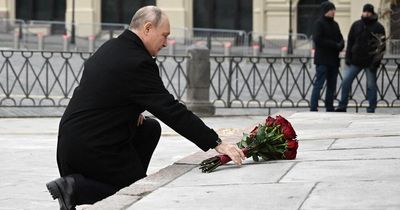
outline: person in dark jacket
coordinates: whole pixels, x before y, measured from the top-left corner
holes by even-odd
[[[379,66],[385,50],[385,31],[383,26],[377,21],[378,17],[374,10],[373,4],[365,4],[363,7],[363,12],[360,20],[355,21],[351,27],[348,36],[345,60],[346,66],[342,83],[342,88],[341,99],[338,107],[335,111],[340,112],[346,112],[348,101],[349,93],[352,83],[357,75],[363,69],[365,69],[367,78],[367,96],[369,103],[367,110],[368,113],[374,113],[377,103],[377,88],[376,79],[377,69]]]
[[[340,51],[344,48],[344,41],[338,24],[334,19],[336,9],[334,4],[328,1],[327,1],[320,4],[321,16],[316,22],[313,35],[313,39],[315,46],[314,64],[316,65],[316,71],[311,98],[310,111],[318,111],[318,103],[321,90],[326,80],[327,86],[325,97],[325,105],[326,111],[334,111],[334,107],[333,104],[336,87],[339,65],[340,61],[339,56]]]
[[[156,120],[143,117],[141,113],[147,110],[171,128],[194,143],[204,151],[214,148],[218,153],[229,155],[238,166],[245,157],[242,151],[235,145],[221,141],[215,131],[207,126],[195,115],[179,102],[167,91],[159,75],[159,70],[154,58],[165,45],[170,31],[168,18],[160,9],[154,6],[147,6],[138,10],[133,17],[129,29],[124,31],[118,38],[110,40],[100,47],[85,63],[82,77],[79,85],[76,89],[60,122],[57,150],[57,161],[61,178],[48,183],[47,187],[54,199],[58,199],[61,209],[75,209],[76,205],[93,203],[102,199],[146,176],[147,167],[160,137],[161,129],[159,124]]]

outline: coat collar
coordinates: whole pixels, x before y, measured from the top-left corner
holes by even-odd
[[[140,48],[141,48],[146,51],[149,56],[152,57],[145,47],[143,42],[140,38],[140,37],[130,30],[128,29],[126,29],[123,33],[118,36],[119,39],[126,39],[131,42],[132,42],[137,46]]]

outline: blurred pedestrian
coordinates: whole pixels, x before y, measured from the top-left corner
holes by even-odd
[[[348,36],[345,60],[346,66],[342,83],[341,99],[338,108],[334,111],[341,112],[346,112],[349,94],[352,83],[356,76],[364,69],[367,77],[367,97],[369,104],[367,108],[367,113],[374,113],[377,103],[377,88],[376,79],[377,70],[383,57],[385,49],[385,31],[383,26],[378,21],[378,16],[374,10],[374,6],[370,4],[364,4],[361,19],[354,22],[351,27]]]
[[[337,79],[340,64],[339,53],[344,49],[344,41],[338,24],[334,19],[336,10],[335,5],[331,2],[327,1],[320,4],[321,17],[316,21],[313,35],[313,39],[315,46],[314,64],[316,65],[316,73],[314,79],[311,97],[310,111],[318,111],[318,102],[320,98],[321,91],[326,80],[327,86],[325,96],[325,107],[327,112],[334,111],[333,101],[335,96]]]

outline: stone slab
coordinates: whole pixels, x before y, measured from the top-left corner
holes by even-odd
[[[340,139],[336,140],[331,146],[330,149],[352,149],[373,148],[385,148],[396,147],[400,147],[400,136],[382,136],[380,137],[370,137],[358,138]]]
[[[298,209],[314,185],[313,183],[289,183],[280,184],[276,183],[272,184],[240,184],[232,183],[228,185],[214,185],[204,186],[182,187],[167,187],[161,188],[133,204],[128,210],[137,210],[135,209],[146,210],[160,209],[167,210],[219,210],[266,209]],[[195,179],[191,181],[197,182]]]
[[[119,195],[118,195],[111,196],[105,199],[100,202],[98,202],[91,206],[88,206],[82,209],[92,210],[96,210],[115,209],[124,209],[128,207],[135,202],[141,198],[140,196]]]
[[[383,160],[361,160],[339,161],[323,161],[301,162],[297,163],[281,180],[281,182],[335,182],[358,181],[371,181],[380,180],[391,181],[394,183],[400,183],[400,159],[387,159]]]
[[[185,186],[194,186],[217,185],[242,184],[267,183],[273,183],[278,182],[281,177],[289,170],[295,162],[294,161],[290,162],[278,162],[280,161],[272,162],[263,162],[255,163],[251,160],[246,160],[243,165],[239,167],[233,164],[221,166],[211,173],[202,173],[198,166],[183,176],[178,178],[169,184],[168,186],[176,187]],[[195,182],[192,180],[196,180]]]
[[[327,209],[334,210],[341,210],[345,209],[360,210],[396,209],[400,209],[400,182],[376,181],[344,181],[339,183],[334,183],[330,182],[326,183],[318,183],[315,188],[300,209],[303,210]]]
[[[120,195],[143,196],[167,184],[177,178],[181,176],[191,170],[196,166],[192,165],[179,165],[176,164],[169,166],[162,169],[156,173],[150,175],[136,182],[131,185],[120,190],[116,194]]]
[[[368,159],[372,160],[377,159],[400,159],[400,148],[384,148],[378,149],[374,148],[360,149],[332,149],[324,151],[325,150],[317,151],[302,151],[300,144],[296,159],[296,161],[309,161],[332,160],[358,160],[362,159],[366,160]]]

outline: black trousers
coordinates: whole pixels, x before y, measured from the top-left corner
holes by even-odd
[[[59,164],[59,170],[62,177],[69,176],[73,177],[75,179],[74,192],[74,197],[75,205],[88,204],[92,204],[105,198],[117,192],[120,188],[109,184],[100,182],[90,178],[91,177],[85,177],[77,171],[71,170],[67,165]],[[147,170],[150,160],[155,149],[158,143],[161,133],[161,129],[160,125],[156,119],[146,118],[143,122],[143,124],[138,127],[137,132],[133,139],[133,144],[138,154],[141,163],[145,174]]]

